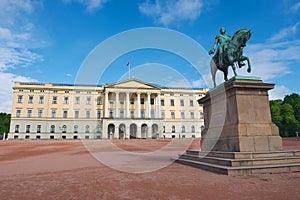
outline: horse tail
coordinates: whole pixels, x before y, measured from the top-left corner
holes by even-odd
[[[214,86],[215,88],[216,86],[216,82],[215,77],[216,79],[217,66],[213,58],[210,60],[211,73]]]

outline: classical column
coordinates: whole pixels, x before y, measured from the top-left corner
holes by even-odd
[[[161,104],[160,93],[158,93],[156,99],[156,116],[157,118],[161,118]]]
[[[129,92],[126,92],[126,118],[130,118],[129,105],[130,101],[129,103]]]
[[[141,112],[140,107],[141,109],[140,100],[140,93],[137,93],[137,106],[136,104],[137,108],[137,117],[140,118],[141,118]]]
[[[118,118],[119,118],[119,92],[115,92],[116,97],[115,100],[115,117]]]
[[[150,118],[151,118],[151,110],[150,97],[151,93],[147,93],[147,104],[146,109],[147,117]]]
[[[108,118],[108,93],[110,92],[106,91],[105,94],[105,106],[104,110],[105,110],[104,114],[105,118]]]

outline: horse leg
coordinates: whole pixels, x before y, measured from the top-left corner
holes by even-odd
[[[216,86],[216,82],[215,78],[217,70],[217,67],[213,59],[212,58],[210,63],[211,69],[211,73],[214,86],[215,88]]]
[[[241,56],[241,61],[245,61],[246,60],[248,65],[247,72],[250,73],[251,71],[251,66],[249,58],[245,56]]]
[[[228,79],[227,75],[228,77],[228,68],[226,68],[226,70],[225,68],[223,72],[224,74],[224,80],[227,81]]]
[[[234,66],[234,62],[231,66],[235,76],[237,76],[236,69],[235,64]]]

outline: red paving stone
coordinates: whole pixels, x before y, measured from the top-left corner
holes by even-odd
[[[174,163],[166,167],[153,172],[137,174],[123,172],[112,169],[102,164],[91,156],[80,141],[0,141],[0,190],[1,194],[0,199],[300,199],[300,173],[287,173],[233,176],[229,176],[217,174],[176,163]],[[114,144],[127,151],[140,152],[144,152],[155,151],[169,144],[170,140],[128,140],[126,141],[114,141]],[[293,138],[283,139],[284,149],[295,149],[300,150],[300,139]],[[190,147],[190,149],[199,149],[200,140],[195,140]]]

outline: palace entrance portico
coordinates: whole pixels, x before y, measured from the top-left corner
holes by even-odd
[[[107,139],[136,139],[156,138],[161,125],[162,118],[161,117],[161,88],[135,80],[127,81],[110,85],[106,85],[103,91],[104,95],[103,114],[102,122],[103,132],[107,132]]]

